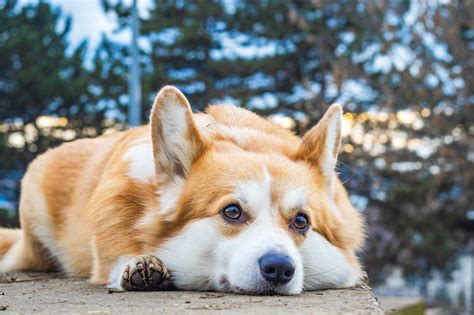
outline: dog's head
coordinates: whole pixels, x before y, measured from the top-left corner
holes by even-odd
[[[261,294],[271,293],[296,294],[304,290],[355,285],[361,277],[361,271],[354,253],[360,246],[363,238],[362,220],[350,204],[345,191],[334,171],[341,138],[341,106],[333,105],[321,121],[301,139],[281,130],[278,135],[267,133],[275,126],[255,115],[241,109],[222,108],[225,113],[210,115],[193,115],[188,102],[182,93],[172,87],[166,87],[158,94],[151,116],[153,151],[159,189],[161,215],[158,229],[164,241],[155,252],[171,272],[174,285],[182,289],[199,289]],[[229,124],[240,120],[240,127]]]

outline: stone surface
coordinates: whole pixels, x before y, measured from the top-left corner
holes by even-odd
[[[226,294],[211,292],[166,291],[156,292],[137,292],[109,293],[106,288],[93,285],[83,279],[63,277],[57,274],[33,273],[18,273],[0,277],[0,314],[34,313],[55,314],[59,313],[92,314],[124,314],[128,313],[143,314],[159,313],[164,314],[180,313],[189,314],[210,313],[233,314],[273,314],[290,313],[299,314],[334,313],[379,314],[383,313],[370,288],[365,286],[349,289],[328,290],[313,292],[306,292],[297,296],[253,296]]]

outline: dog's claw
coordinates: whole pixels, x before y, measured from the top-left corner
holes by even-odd
[[[148,255],[140,255],[133,258],[129,263],[125,269],[122,276],[122,287],[128,291],[148,291],[164,289],[169,283],[169,279],[170,277],[166,269],[158,258]]]

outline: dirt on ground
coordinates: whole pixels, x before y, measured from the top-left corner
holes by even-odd
[[[370,288],[364,285],[356,288],[308,292],[295,296],[254,296],[205,292],[174,291],[110,293],[105,287],[95,286],[84,279],[64,277],[58,274],[36,273],[19,273],[0,276],[0,315],[7,314],[27,314],[31,313],[56,314],[62,313],[73,314],[150,314],[154,313],[165,314],[191,314],[210,313],[233,314],[275,314],[290,313],[297,314],[336,313],[379,314],[383,313]]]

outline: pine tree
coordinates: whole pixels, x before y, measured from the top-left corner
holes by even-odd
[[[14,163],[16,168],[23,168],[38,153],[65,140],[69,140],[81,136],[84,127],[95,127],[97,120],[93,116],[95,110],[88,91],[89,75],[84,63],[87,42],[83,42],[76,47],[70,47],[68,36],[71,26],[71,19],[63,16],[60,10],[44,2],[20,6],[16,0],[0,1],[0,119],[4,141],[9,143],[12,135],[18,140],[17,148],[7,147],[5,154],[16,160],[0,159],[0,168],[11,167]],[[54,116],[60,118],[53,123],[37,120],[42,115]]]

